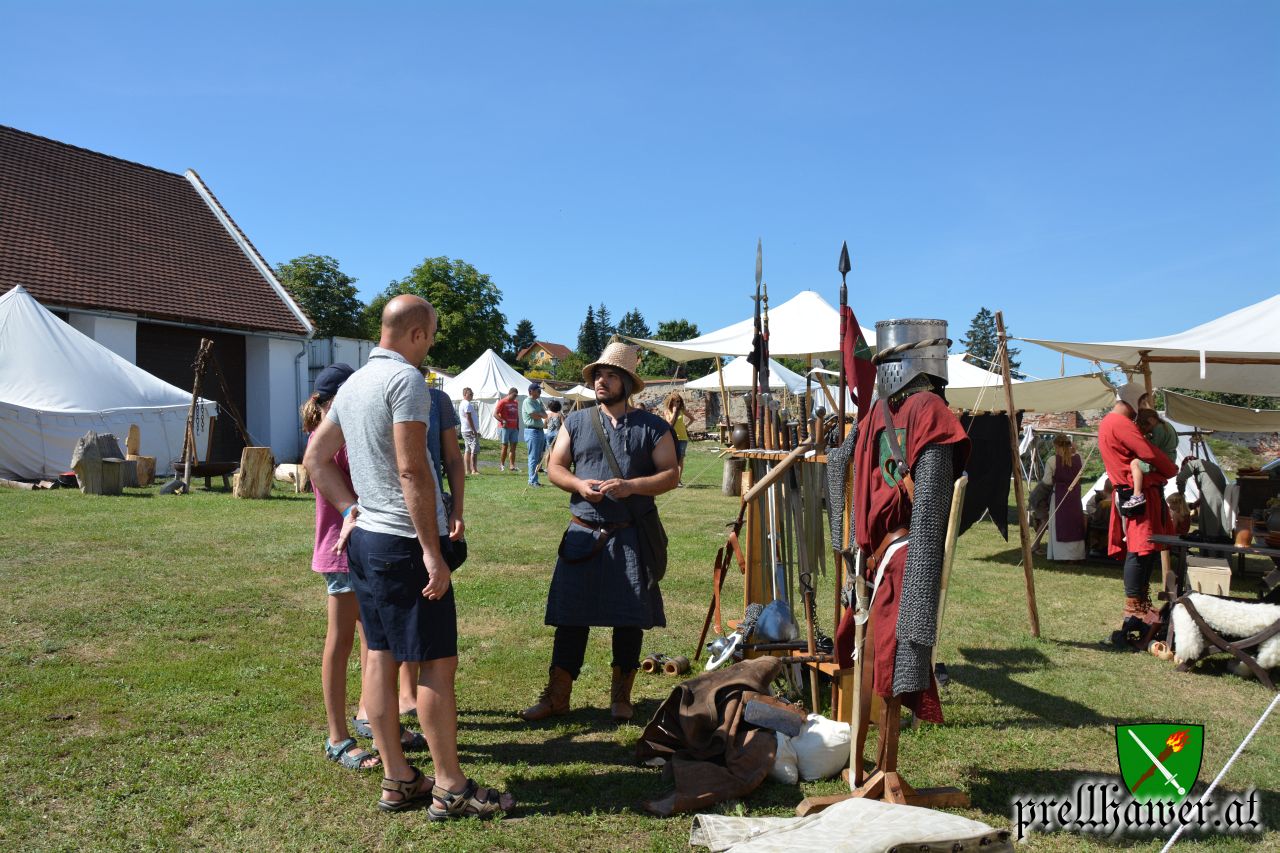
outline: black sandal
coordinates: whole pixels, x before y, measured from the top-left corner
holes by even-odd
[[[382,778],[381,790],[399,794],[401,799],[393,801],[379,799],[378,808],[385,811],[397,812],[419,807],[427,800],[432,797],[436,789],[434,777],[424,775],[416,768],[412,768],[415,775],[410,780],[404,781]]]
[[[516,802],[513,795],[490,788],[480,788],[473,779],[469,779],[461,792],[451,792],[439,786],[433,786],[431,793],[433,801],[428,810],[428,816],[431,821],[442,821],[474,816],[481,819],[487,819],[500,812],[508,812],[514,809]],[[437,808],[436,801],[443,805]],[[480,791],[484,791],[484,797],[480,796]]]

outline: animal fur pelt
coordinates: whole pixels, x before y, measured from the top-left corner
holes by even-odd
[[[1249,637],[1262,631],[1280,619],[1280,605],[1235,601],[1204,594],[1193,593],[1188,596],[1204,621],[1225,638],[1234,639]],[[1179,663],[1195,660],[1204,655],[1208,644],[1185,607],[1179,603],[1174,609],[1172,616],[1175,640],[1175,658]],[[1280,635],[1276,635],[1262,643],[1254,654],[1261,666],[1268,669],[1280,666]],[[1207,651],[1217,651],[1213,647]]]

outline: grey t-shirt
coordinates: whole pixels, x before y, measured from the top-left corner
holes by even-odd
[[[393,424],[413,421],[429,423],[430,397],[422,375],[399,354],[376,346],[371,352],[367,364],[352,375],[337,392],[327,418],[341,426],[345,439],[353,487],[358,495],[359,513],[356,526],[365,531],[417,538],[417,533],[407,507],[400,482],[393,437]],[[433,475],[438,529],[443,536],[448,529],[438,481]]]

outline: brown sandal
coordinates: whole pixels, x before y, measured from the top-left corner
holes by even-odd
[[[428,816],[431,821],[442,821],[474,816],[484,820],[500,812],[509,812],[514,809],[516,802],[512,794],[489,788],[480,788],[474,780],[469,779],[461,792],[451,792],[439,786],[434,786],[431,791],[433,801],[428,810]],[[437,801],[441,803],[441,807],[436,806]]]
[[[415,766],[411,780],[403,781],[383,778],[381,784],[382,791],[398,793],[402,799],[394,800],[379,799],[378,808],[385,811],[397,812],[419,807],[434,794],[436,789],[434,777],[424,775]]]

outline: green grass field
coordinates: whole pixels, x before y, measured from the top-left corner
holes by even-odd
[[[165,849],[678,850],[687,847],[690,817],[649,818],[635,804],[665,790],[659,773],[631,761],[640,726],[613,727],[607,716],[608,644],[604,631],[593,637],[571,714],[548,725],[527,725],[513,715],[536,697],[544,680],[552,635],[541,619],[556,545],[567,516],[567,496],[553,488],[528,489],[521,474],[497,474],[492,466],[467,485],[469,561],[455,576],[460,622],[460,748],[465,769],[484,783],[505,786],[522,802],[518,814],[492,824],[429,825],[422,811],[389,816],[376,811],[377,775],[347,771],[323,759],[320,658],[325,626],[325,587],[309,569],[313,497],[279,490],[270,501],[242,501],[200,488],[184,498],[135,489],[121,497],[85,497],[75,491],[25,492],[0,489],[0,770],[0,850]],[[903,731],[900,767],[913,785],[956,784],[972,796],[970,816],[1007,827],[1012,796],[1020,792],[1063,793],[1082,774],[1116,774],[1115,723],[1190,721],[1207,727],[1199,791],[1219,770],[1271,698],[1262,687],[1209,664],[1203,674],[1182,674],[1151,656],[1108,652],[1099,643],[1115,626],[1122,596],[1118,570],[1108,566],[1064,567],[1038,562],[1036,579],[1043,638],[1030,638],[1017,549],[984,524],[962,537],[939,655],[951,672],[943,725]],[[720,461],[703,446],[691,451],[685,487],[659,500],[673,545],[665,591],[669,628],[647,635],[644,650],[690,654],[707,605],[711,562],[737,504],[719,493]],[[1263,791],[1265,824],[1280,827],[1280,763],[1275,745],[1280,719],[1271,719],[1226,778],[1225,792]],[[838,781],[790,787],[768,783],[748,799],[724,810],[787,816],[804,794],[837,793]],[[1158,839],[1101,841],[1060,834],[1034,837],[1027,850],[1159,849]],[[638,723],[646,721],[673,684],[663,677],[638,676]],[[1177,849],[1256,849],[1256,838],[1185,841]],[[732,576],[725,600],[740,601],[740,580]],[[1280,850],[1280,833],[1273,830],[1260,843]]]

